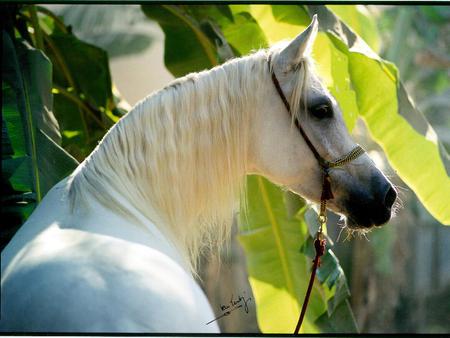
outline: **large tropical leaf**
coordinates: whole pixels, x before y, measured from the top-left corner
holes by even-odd
[[[313,239],[309,230],[311,226],[313,235],[316,228],[314,224],[307,225],[305,214],[308,210],[304,202],[292,193],[286,193],[260,176],[249,176],[247,182],[247,209],[241,213],[240,235],[239,239],[245,249],[250,282],[256,300],[258,324],[263,333],[293,333],[298,319],[309,279],[311,263],[314,256]],[[302,328],[302,332],[356,332],[357,328],[347,300],[349,293],[344,274],[334,254],[328,249],[322,260],[321,266],[318,270],[316,282],[313,289],[310,302]]]
[[[93,149],[104,134],[119,118],[121,114],[116,108],[112,92],[112,85],[107,54],[101,49],[80,40],[72,34],[56,31],[48,36],[46,52],[50,58],[54,67],[53,82],[55,97],[55,115],[61,125],[64,147],[80,160],[84,159]]]
[[[326,6],[329,10],[335,14],[338,18],[348,26],[362,38],[375,52],[379,52],[380,48],[380,38],[378,35],[376,22],[373,16],[370,15],[366,6],[362,5],[351,6],[347,5],[330,5],[332,4]]]
[[[127,55],[137,54],[147,49],[151,44],[153,39],[151,30],[146,23],[146,19],[138,5],[131,5],[127,4],[110,6],[106,5],[88,5],[77,4],[73,5],[66,5],[60,6],[48,5],[46,6],[57,15],[61,16],[65,24],[71,26],[74,34],[82,40],[99,47],[105,50],[110,58]]]
[[[206,5],[186,6],[164,5],[143,5],[142,9],[148,17],[158,22],[165,34],[165,65],[172,74],[178,77],[194,71],[199,71],[210,68],[232,57],[247,54],[253,49],[267,46],[264,33],[249,13],[245,11],[246,6],[236,6],[232,9],[226,5]]]
[[[323,6],[309,6],[311,13],[318,13],[322,28],[326,33],[334,47],[347,55],[349,62],[348,70],[350,75],[351,83],[357,95],[357,101],[360,115],[365,122],[372,137],[383,149],[391,165],[402,179],[415,193],[424,206],[437,220],[446,225],[450,225],[450,205],[447,200],[450,195],[450,158],[433,129],[422,114],[415,108],[400,80],[396,67],[392,64],[382,59],[369,48],[362,39],[336,17],[333,13]]]
[[[205,31],[206,27],[199,22],[189,10],[188,6],[178,6],[166,4],[167,5],[143,5],[142,9],[146,16],[156,21],[161,27],[165,34],[165,49],[164,60],[167,68],[174,76],[179,77],[191,72],[211,68],[219,63],[218,52],[214,42]]]
[[[78,165],[77,161],[61,148],[58,124],[52,112],[52,98],[51,89],[52,67],[50,61],[42,52],[31,47],[24,41],[18,40],[14,43],[6,32],[2,32],[2,190],[2,223],[6,225],[2,235],[2,246],[26,219],[34,208],[52,186],[71,172]]]
[[[309,23],[311,15],[315,13],[319,15],[320,31],[313,50],[314,57],[318,64],[318,71],[342,108],[347,126],[352,129],[357,118],[361,117],[366,124],[373,139],[382,147],[391,165],[406,184],[412,189],[429,212],[439,221],[444,224],[450,224],[450,205],[447,200],[450,195],[450,157],[436,135],[431,126],[416,108],[407,94],[400,80],[395,66],[381,58],[349,27],[324,6],[312,6],[304,7],[292,5],[280,5],[264,6],[252,5],[250,11],[271,42],[285,38],[292,38]]]
[[[44,7],[29,5],[21,7],[17,18],[17,26],[22,26],[26,29],[20,30],[21,37],[27,38],[27,31],[33,31],[31,42],[48,56],[53,66],[53,73],[54,113],[60,124],[63,147],[76,158],[81,161],[91,152],[105,133],[126,111],[119,108],[118,100],[113,93],[107,53],[100,48],[82,41],[75,36],[59,17]]]

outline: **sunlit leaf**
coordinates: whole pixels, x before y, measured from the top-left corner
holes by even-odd
[[[378,33],[375,19],[364,5],[332,5],[330,4],[325,6],[330,9],[335,15],[363,39],[375,52],[379,52],[380,48],[380,39]]]
[[[158,22],[165,34],[165,52],[164,57],[165,65],[172,74],[178,77],[194,71],[198,71],[210,68],[218,64],[218,54],[214,43],[202,30],[201,25],[189,11],[185,7],[166,4],[167,5],[142,5],[142,9],[146,16]]]
[[[319,15],[319,21],[324,23],[329,37],[334,46],[347,55],[349,62],[349,72],[352,85],[356,93],[358,106],[360,115],[366,124],[371,136],[383,149],[391,165],[406,184],[412,189],[428,211],[439,221],[443,224],[450,225],[450,205],[447,200],[450,195],[450,182],[449,173],[445,168],[450,168],[448,155],[431,126],[419,111],[415,109],[400,80],[395,66],[373,53],[361,39],[352,32],[329,11],[323,7],[313,7]]]
[[[311,20],[304,15],[318,13],[321,32],[314,46],[313,55],[318,65],[317,69],[330,91],[335,96],[343,111],[345,121],[351,131],[358,116],[363,118],[373,139],[383,148],[391,165],[414,192],[432,215],[443,224],[450,224],[450,204],[446,202],[450,194],[450,158],[434,131],[420,112],[416,110],[399,79],[395,66],[383,60],[358,36],[324,6],[307,6],[307,10],[295,5],[273,5],[270,10],[268,6],[251,5],[251,13],[265,32],[270,41],[292,38],[301,31]]]
[[[307,209],[305,203],[291,193],[285,193],[279,188],[260,176],[250,176],[247,181],[248,187],[247,209],[241,213],[240,235],[239,239],[245,250],[250,283],[256,300],[258,325],[263,333],[292,333],[297,323],[309,279],[311,263],[315,253],[304,215]],[[333,327],[343,328],[345,332],[357,332],[356,325],[346,300],[349,294],[344,274],[334,254],[328,249],[322,260],[322,264],[318,271],[310,302],[302,328],[302,332],[336,332]],[[321,322],[326,318],[332,322],[334,317],[347,318],[345,323],[329,323],[327,327]],[[334,313],[345,308],[345,315]]]

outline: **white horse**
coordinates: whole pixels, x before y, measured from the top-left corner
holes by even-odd
[[[234,211],[244,188],[245,174],[256,172],[314,202],[319,202],[322,184],[321,169],[299,132],[293,127],[292,118],[298,119],[316,148],[324,158],[333,159],[346,153],[355,146],[346,129],[338,105],[315,75],[309,53],[319,26],[315,17],[310,26],[292,41],[233,60],[207,71],[187,75],[141,101],[107,133],[96,149],[70,176],[53,187],[3,251],[1,257],[1,331],[58,332],[218,332],[217,323],[205,325],[215,317],[206,297],[194,278],[199,254],[206,248],[214,248],[228,236]],[[330,209],[347,217],[349,228],[367,228],[387,222],[396,194],[389,182],[365,154],[353,162],[331,173],[334,198],[329,204]],[[270,54],[272,67],[291,106],[293,117],[289,115],[272,82],[268,64]]]

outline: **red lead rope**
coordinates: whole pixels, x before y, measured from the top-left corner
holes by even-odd
[[[324,254],[326,245],[326,239],[321,239],[322,235],[322,232],[318,232],[316,238],[314,242],[315,249],[316,251],[316,255],[313,261],[313,265],[310,278],[308,287],[303,303],[300,316],[294,332],[294,334],[298,334],[304,318],[309,300],[313,285],[317,269],[320,265],[320,257]]]
[[[316,237],[314,241],[314,245],[316,253],[315,257],[313,261],[313,265],[309,282],[306,294],[303,303],[300,316],[295,329],[294,334],[298,334],[304,318],[309,300],[315,278],[318,267],[320,267],[320,257],[323,256],[326,248],[326,241],[323,237],[323,227],[326,226],[327,219],[326,212],[326,206],[327,200],[333,199],[333,195],[331,190],[330,177],[327,169],[324,169],[323,180],[320,209],[318,217],[319,224],[319,228],[317,232]]]
[[[316,254],[313,261],[313,265],[309,282],[305,297],[303,303],[301,311],[300,316],[295,329],[294,334],[298,334],[302,324],[306,311],[311,293],[315,278],[318,267],[320,267],[320,257],[324,255],[326,247],[326,241],[323,237],[323,227],[327,224],[326,208],[327,200],[333,199],[333,195],[331,190],[330,177],[327,169],[324,169],[322,190],[320,208],[318,216],[319,228],[317,232],[316,237],[314,241],[314,245]]]

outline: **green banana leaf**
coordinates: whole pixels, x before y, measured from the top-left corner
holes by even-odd
[[[155,20],[162,28],[166,37],[164,58],[166,67],[176,77],[182,76],[192,72],[211,68],[235,56],[245,55],[253,49],[267,46],[265,35],[251,15],[243,10],[246,6],[237,6],[233,8],[227,5],[191,5],[187,6],[163,5],[142,5],[142,9],[148,18]]]
[[[188,6],[168,5],[142,5],[142,9],[145,15],[149,18],[156,21],[161,27],[165,34],[165,48],[164,59],[166,67],[174,76],[179,77],[191,72],[198,71],[210,68],[218,64],[219,60],[218,53],[214,42],[206,32],[206,26],[201,24],[197,19]]]
[[[2,31],[2,38],[2,190],[2,222],[5,226],[5,230],[2,234],[2,248],[10,237],[26,219],[35,207],[53,185],[66,176],[77,166],[78,162],[59,146],[61,141],[58,124],[52,112],[52,96],[51,91],[52,79],[52,65],[46,56],[40,51],[33,48],[27,43],[22,40],[12,41],[9,35]]]
[[[450,225],[450,205],[447,200],[450,195],[450,157],[431,126],[415,107],[405,90],[394,65],[382,59],[349,27],[324,6],[316,6],[274,5],[270,6],[250,5],[250,11],[265,33],[271,43],[284,38],[292,38],[310,22],[310,16],[316,12],[319,17],[320,31],[313,50],[314,57],[319,66],[318,71],[331,92],[335,96],[343,111],[347,127],[352,130],[357,118],[361,117],[366,124],[371,136],[384,150],[391,165],[402,179],[416,194],[427,210],[442,224]]]
[[[380,38],[378,35],[376,22],[373,16],[370,15],[366,6],[360,5],[353,6],[345,5],[330,5],[325,6],[333,13],[363,39],[374,51],[378,53],[380,49]]]
[[[2,200],[2,215],[7,225],[2,233],[2,247],[6,244],[18,228],[26,219],[48,190],[61,179],[69,174],[78,164],[77,160],[83,160],[97,144],[109,127],[126,112],[126,105],[117,92],[113,94],[107,55],[103,50],[78,40],[58,17],[44,7],[31,5],[5,7],[4,15],[15,20],[5,20],[5,30],[10,34],[3,39],[2,90],[4,99],[2,103],[2,185],[4,193]]]
[[[312,237],[317,228],[314,224],[306,224],[312,215],[305,216],[308,209],[303,201],[293,194],[283,191],[262,177],[251,175],[247,181],[247,208],[240,213],[240,234],[239,239],[246,253],[250,281],[257,305],[257,316],[259,328],[265,333],[293,333],[301,310],[309,279],[312,262],[315,254]],[[313,289],[301,332],[357,332],[357,327],[348,302],[349,292],[344,274],[335,255],[328,249],[322,259],[322,263],[317,272],[317,280]]]
[[[81,4],[73,4],[55,8],[52,6],[52,11],[63,19],[66,25],[70,25],[74,33],[82,40],[105,50],[110,58],[141,53],[149,47],[153,41],[152,31],[146,24],[146,19],[138,5],[123,4],[111,6],[106,10],[104,5]]]
[[[75,35],[64,32],[56,31],[48,36],[46,52],[54,66],[53,78],[55,114],[61,126],[64,148],[81,161],[93,150],[105,133],[124,113],[117,110],[112,92],[112,85],[107,54],[102,49],[79,40]]]
[[[376,54],[348,27],[343,23],[329,10],[322,6],[309,6],[310,12],[318,14],[322,29],[326,32],[333,46],[347,56],[349,64],[348,69],[352,86],[356,93],[359,112],[367,127],[371,136],[381,147],[385,153],[391,165],[406,184],[411,188],[428,211],[440,222],[445,225],[450,225],[450,205],[448,201],[450,194],[450,158],[434,130],[424,117],[414,106],[401,82],[396,66],[382,59]]]
[[[71,27],[67,26],[59,17],[44,7],[32,5],[22,6],[18,11],[16,26],[24,28],[20,30],[20,35],[25,38],[37,48],[41,49],[50,60],[53,67],[52,85],[54,97],[54,113],[60,125],[62,140],[62,146],[78,160],[82,161],[95,147],[108,129],[127,112],[119,107],[118,98],[112,93],[112,84],[107,53],[100,48],[80,40],[72,32]],[[27,32],[31,28],[35,33],[33,39],[29,37]],[[39,43],[38,35],[42,38]]]

